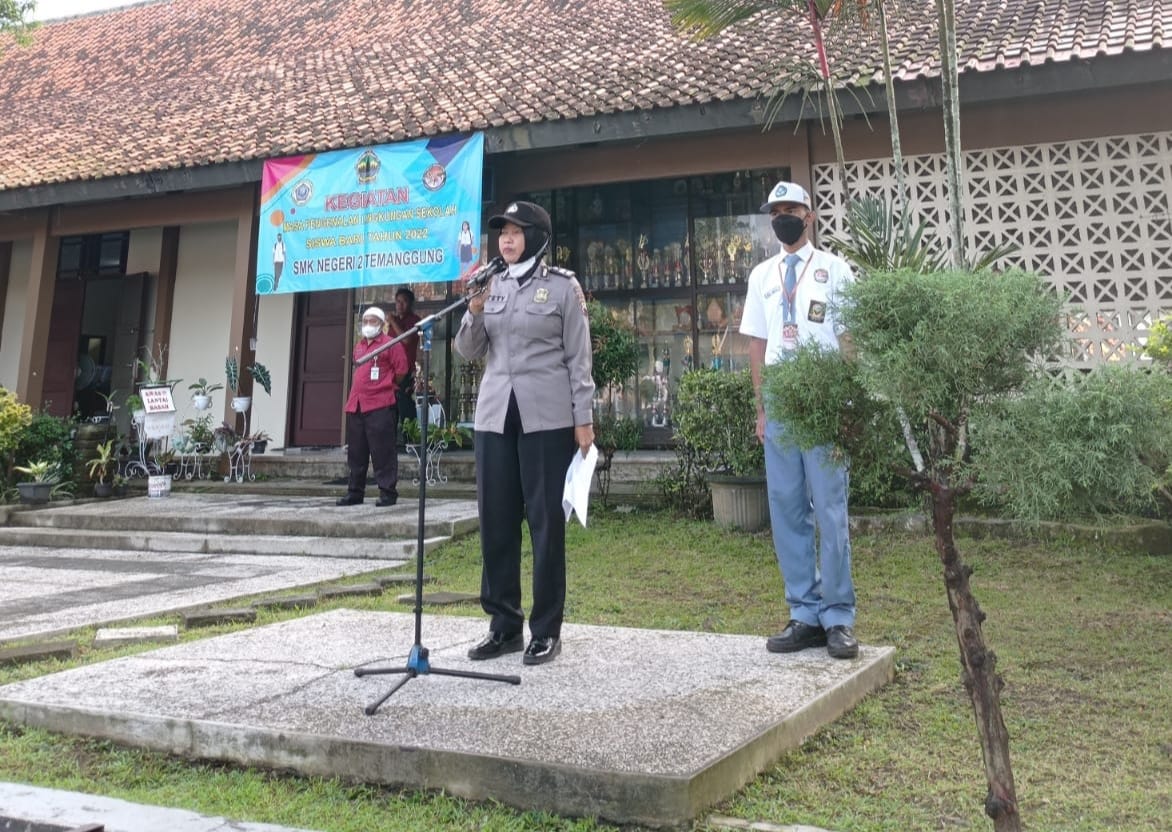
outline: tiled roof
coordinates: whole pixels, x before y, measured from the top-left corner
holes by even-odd
[[[675,33],[659,0],[163,0],[42,25],[28,47],[0,45],[0,190],[295,154],[506,125],[755,97],[777,83],[779,62],[793,62],[795,48],[812,57],[805,17],[766,13],[700,44]],[[958,0],[960,69],[971,72],[1162,48],[1172,21],[1172,0],[971,0]],[[907,79],[938,74],[932,4],[922,0],[895,10],[890,26],[898,76]],[[877,38],[865,34],[831,57],[840,75],[865,83],[878,76]]]

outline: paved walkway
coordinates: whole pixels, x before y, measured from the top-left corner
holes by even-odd
[[[250,595],[279,592],[404,565],[414,558],[418,503],[408,500],[389,510],[368,505],[340,508],[314,497],[231,494],[177,494],[163,499],[136,498],[82,503],[14,513],[7,527],[0,528],[0,642],[62,633],[89,626],[114,623],[202,607]],[[426,546],[476,526],[476,504],[466,501],[438,500],[429,504]]]
[[[0,782],[0,830],[12,829],[21,832],[63,832],[97,823],[104,826],[104,832],[311,832],[303,829],[234,821],[225,818],[200,815],[190,811],[153,806],[75,792]]]

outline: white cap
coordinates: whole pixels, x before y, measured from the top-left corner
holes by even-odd
[[[776,184],[769,193],[766,200],[760,207],[760,211],[767,212],[772,205],[779,203],[792,203],[801,204],[812,210],[812,203],[809,194],[802,186],[792,182],[781,181]]]
[[[378,306],[371,306],[364,311],[362,315],[363,319],[373,316],[379,319],[384,323],[386,323],[386,316],[384,311]]]

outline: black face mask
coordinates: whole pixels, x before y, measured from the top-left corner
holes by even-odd
[[[790,214],[782,213],[773,217],[771,223],[774,233],[781,242],[786,245],[793,245],[801,238],[805,228],[805,218]]]

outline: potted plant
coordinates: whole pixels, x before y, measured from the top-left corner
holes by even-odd
[[[138,395],[133,393],[127,396],[125,403],[126,409],[131,413],[134,424],[141,425],[145,419],[145,407],[142,398]]]
[[[642,425],[638,419],[618,415],[616,404],[620,396],[620,386],[636,375],[638,368],[638,348],[633,328],[601,303],[591,300],[588,305],[592,346],[592,374],[600,404],[595,408],[594,419],[595,445],[600,453],[595,471],[602,504],[606,507],[610,488],[612,459],[618,450],[630,451],[636,449],[642,436]]]
[[[239,364],[235,355],[229,355],[225,361],[225,372],[228,389],[233,393],[231,405],[234,412],[245,413],[251,406],[251,397],[236,395],[239,384]]]
[[[113,496],[118,497],[126,496],[128,489],[128,479],[120,474],[115,474],[112,479],[112,492]]]
[[[43,504],[48,502],[53,488],[60,480],[57,463],[45,460],[30,461],[27,466],[15,466],[14,470],[29,476],[32,480],[19,482],[17,486],[23,503],[32,504]]]
[[[201,377],[196,383],[190,384],[188,388],[192,393],[192,403],[196,410],[205,411],[209,409],[211,405],[211,393],[223,389],[223,385],[218,383],[209,383],[206,378]]]
[[[247,368],[256,383],[260,385],[268,395],[271,395],[271,376],[266,366],[258,362],[255,362]]]
[[[98,497],[110,497],[113,489],[112,483],[108,483],[106,479],[115,463],[114,445],[116,440],[111,439],[97,445],[96,450],[97,455],[86,462],[89,476],[96,481],[94,487],[94,494]]]
[[[263,454],[267,448],[267,443],[272,437],[263,431],[257,431],[243,439],[251,448],[251,453],[259,454]]]
[[[714,520],[721,526],[755,532],[767,527],[769,518],[764,473],[764,450],[756,435],[756,410],[751,378],[747,369],[736,372],[700,369],[683,374],[680,380],[674,413],[676,438],[695,451],[712,495]]]

